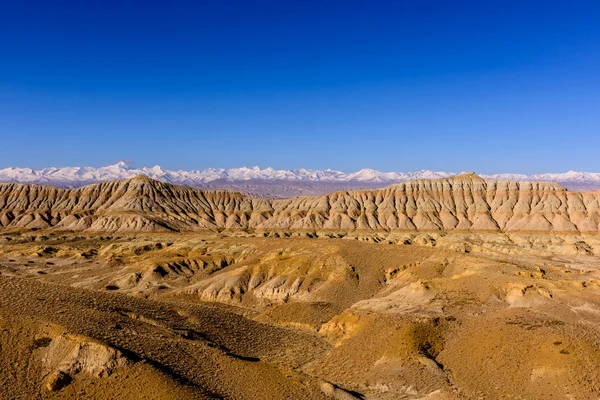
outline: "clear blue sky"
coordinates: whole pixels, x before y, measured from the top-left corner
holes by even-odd
[[[270,166],[277,168],[333,168],[349,171],[367,167],[383,170],[409,171],[422,169],[489,172],[561,172],[570,169],[600,172],[600,1],[376,1],[329,0],[217,1],[18,1],[3,1],[0,16],[0,168],[11,166],[34,167],[77,165],[99,166],[130,158],[138,166],[159,164],[170,169],[202,169],[207,167]]]

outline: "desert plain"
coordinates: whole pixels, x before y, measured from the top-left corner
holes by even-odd
[[[159,183],[142,177],[66,190],[47,186],[8,184],[0,187],[0,398],[189,399],[591,399],[600,397],[600,279],[599,192],[573,193],[555,184],[495,182],[469,175],[434,181],[418,181],[377,190],[341,192],[325,196],[269,201],[223,191],[210,192]]]

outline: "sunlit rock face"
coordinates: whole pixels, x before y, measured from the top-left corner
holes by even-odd
[[[309,230],[431,230],[597,232],[599,228],[600,192],[569,192],[557,183],[485,180],[474,174],[463,174],[454,177],[439,179],[421,179],[372,190],[342,191],[326,195],[276,200],[250,198],[236,192],[221,190],[202,190],[159,182],[142,176],[122,181],[112,181],[71,189],[34,185],[0,184],[0,226],[7,228],[45,229],[50,228],[80,231],[190,231],[206,229]]]

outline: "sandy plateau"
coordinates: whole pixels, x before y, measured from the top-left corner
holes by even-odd
[[[242,399],[597,399],[600,395],[600,248],[598,192],[573,194],[554,184],[490,183],[473,176],[437,181],[419,181],[383,189],[277,201],[255,200],[223,191],[208,193],[154,182],[144,178],[94,185],[71,191],[56,188],[10,184],[0,187],[0,212],[4,227],[0,232],[0,398],[183,399],[203,398]]]

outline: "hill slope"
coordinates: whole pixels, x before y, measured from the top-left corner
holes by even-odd
[[[239,193],[221,190],[206,191],[160,182],[141,176],[122,181],[110,181],[74,189],[65,189],[49,186],[14,184],[0,184],[0,226],[8,228],[49,228],[98,231],[139,231],[194,230],[224,228],[228,229],[335,230],[367,229],[372,230],[440,230],[597,232],[600,224],[600,192],[570,192],[555,183],[496,181],[487,181],[472,173],[449,178],[417,180],[372,190],[338,192],[326,195],[278,200],[256,199],[246,197]]]

